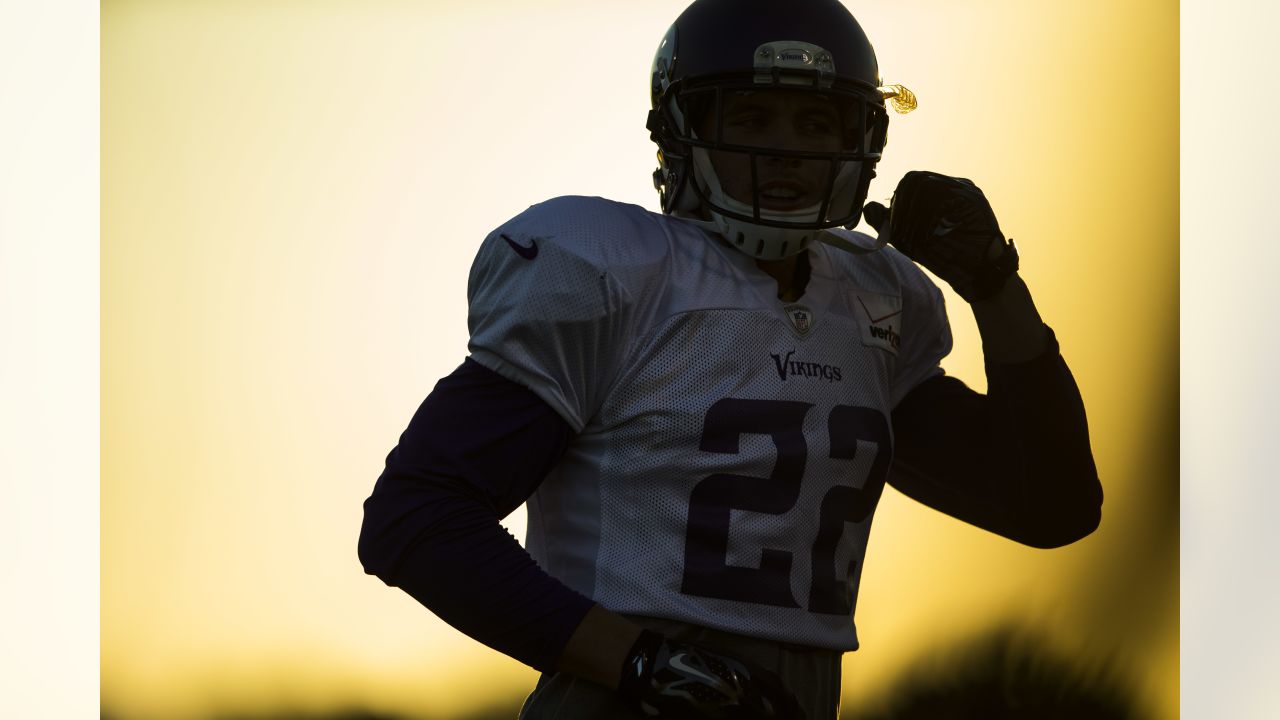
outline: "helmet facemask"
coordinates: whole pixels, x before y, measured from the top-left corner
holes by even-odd
[[[772,84],[712,83],[673,95],[672,123],[683,130],[678,140],[687,147],[688,191],[722,236],[743,252],[760,259],[777,259],[798,253],[825,228],[856,225],[883,138],[884,108],[859,93]]]

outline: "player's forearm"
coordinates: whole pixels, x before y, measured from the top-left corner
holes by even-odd
[[[1031,360],[1042,354],[1047,346],[1047,333],[1042,320],[1035,306],[1025,282],[1015,273],[1007,279],[1001,291],[989,298],[973,302],[971,306],[982,339],[984,356],[988,362],[1007,363],[1019,363]]]
[[[1102,491],[1092,453],[1085,409],[1079,389],[1051,331],[1045,328],[1046,346],[1038,356],[1026,362],[1002,363],[987,359],[988,397],[999,433],[995,440],[996,447],[1016,458],[1019,471],[1006,482],[1001,492],[1014,500],[1015,513],[1007,519],[1018,527],[1024,543],[1050,548],[1075,541],[1094,531],[1100,520]]]
[[[949,376],[934,378],[914,390],[894,409],[895,471],[889,481],[902,492],[945,513],[1027,545],[1048,548],[1070,543],[1090,533],[1099,523],[1102,494],[1092,456],[1083,402],[1051,331],[1046,329],[1046,346],[1039,356],[1022,363],[987,362],[988,394],[980,395]]]
[[[366,503],[365,521],[360,540],[361,558],[367,572],[404,591],[450,625],[478,641],[539,670],[551,670],[575,628],[591,606],[591,601],[544,572],[500,524],[490,508],[443,482],[428,482],[392,467],[379,482],[379,489]]]
[[[641,631],[640,627],[623,617],[607,610],[595,604],[587,613],[570,638],[557,664],[559,670],[612,689],[617,689],[623,664],[629,651],[634,644]]]

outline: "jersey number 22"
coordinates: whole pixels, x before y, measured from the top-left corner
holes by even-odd
[[[769,478],[714,473],[697,483],[690,496],[681,592],[686,594],[794,608],[801,607],[792,592],[790,578],[794,552],[763,547],[759,569],[727,565],[730,518],[732,509],[781,515],[792,509],[799,498],[808,453],[802,423],[812,404],[793,401],[733,399],[718,400],[707,412],[700,447],[701,451],[738,454],[741,434],[768,434],[777,448],[777,460]],[[863,487],[833,486],[822,499],[818,521],[819,530],[809,555],[812,570],[807,609],[813,613],[851,614],[857,561],[851,561],[844,579],[836,578],[835,553],[846,523],[862,522],[873,512],[886,480],[892,449],[885,415],[871,408],[839,405],[830,410],[827,426],[830,437],[830,458],[854,459],[860,440],[874,443],[878,449]]]

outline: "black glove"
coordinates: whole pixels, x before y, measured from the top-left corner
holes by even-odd
[[[628,654],[618,692],[636,705],[645,716],[675,720],[804,720],[804,714],[793,695],[783,687],[776,675],[748,661],[669,639],[656,632],[644,630]]]
[[[969,180],[923,171],[907,172],[898,184],[888,210],[877,202],[867,203],[863,213],[870,224],[883,234],[887,227],[889,243],[948,283],[965,301],[972,302],[993,296],[1002,289],[1006,279],[1018,269],[1018,255],[1011,240],[1006,242],[989,203],[980,189]]]

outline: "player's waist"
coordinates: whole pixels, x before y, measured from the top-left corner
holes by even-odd
[[[842,651],[758,638],[669,619],[623,613],[626,617],[642,626],[678,640],[725,652],[750,660],[778,675],[784,685],[794,692],[810,717],[836,717],[840,699]]]

